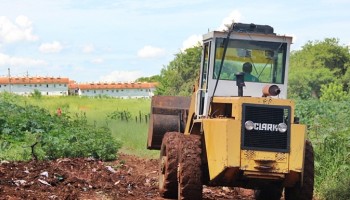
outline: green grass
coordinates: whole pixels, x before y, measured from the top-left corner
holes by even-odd
[[[116,122],[109,125],[112,131],[112,135],[117,138],[119,138],[123,142],[123,146],[121,150],[122,152],[130,154],[134,154],[139,156],[151,158],[156,158],[160,155],[158,151],[154,151],[148,150],[146,149],[148,129],[148,124],[144,123],[124,122]]]
[[[20,104],[30,104],[39,106],[48,110],[53,114],[56,114],[57,109],[61,108],[63,114],[67,114],[73,117],[76,115],[86,115],[88,122],[97,126],[107,126],[111,129],[113,137],[121,141],[123,145],[121,152],[149,158],[157,158],[159,153],[158,151],[147,150],[146,148],[148,129],[149,124],[145,122],[144,115],[148,115],[150,111],[150,105],[151,101],[148,99],[126,99],[104,98],[92,98],[72,96],[60,97],[50,97],[42,96],[41,98],[25,97],[20,97]],[[113,120],[106,116],[116,111],[128,111],[132,116],[129,121]],[[139,117],[141,112],[143,123],[136,122],[135,117]]]

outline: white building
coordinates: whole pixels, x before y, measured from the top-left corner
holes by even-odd
[[[132,98],[150,98],[154,96],[154,92],[156,88],[157,83],[143,83],[137,82],[139,83],[81,83],[79,84],[75,83],[71,83],[69,87],[71,92],[77,95],[88,96],[92,97],[99,96],[106,96],[125,99]]]
[[[10,77],[12,78],[6,77],[0,77],[0,92],[5,92],[5,91],[21,95],[29,95],[33,93],[37,89],[42,95],[57,96],[68,95],[68,91],[69,79],[67,78],[63,78],[57,77],[59,78],[49,77]]]

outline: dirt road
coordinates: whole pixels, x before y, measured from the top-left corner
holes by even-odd
[[[158,160],[152,160],[144,159],[129,155],[120,154],[119,160],[111,162],[103,162],[92,159],[59,159],[54,161],[22,162],[10,162],[2,161],[0,167],[0,199],[68,199],[118,199],[122,200],[131,199],[153,199],[160,200],[158,189],[158,176],[157,172],[158,164]],[[252,199],[252,191],[226,187],[210,188],[204,187],[203,192],[203,196],[205,200],[228,199]]]

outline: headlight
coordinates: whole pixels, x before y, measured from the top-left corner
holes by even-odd
[[[287,130],[287,124],[283,123],[279,123],[278,125],[278,129],[280,133],[285,133]]]
[[[247,121],[246,120],[245,125],[246,130],[250,131],[254,129],[254,123],[251,121]]]

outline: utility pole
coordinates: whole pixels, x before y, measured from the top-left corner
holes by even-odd
[[[11,82],[11,77],[10,68],[8,68],[8,72],[9,82],[9,92],[11,93],[12,92],[12,88],[10,87],[12,87]]]

